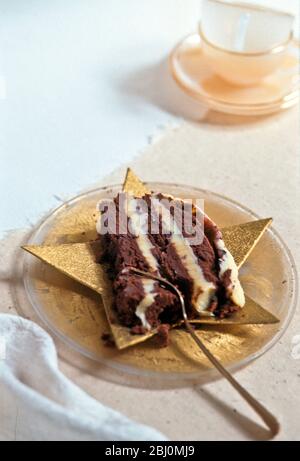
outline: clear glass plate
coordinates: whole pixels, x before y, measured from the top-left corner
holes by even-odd
[[[158,348],[154,339],[122,351],[107,347],[101,339],[102,334],[109,331],[100,296],[24,252],[17,257],[22,265],[22,277],[25,283],[19,287],[18,300],[22,310],[22,314],[36,320],[51,332],[59,345],[59,352],[79,368],[85,366],[88,370],[101,375],[100,371],[109,370],[109,378],[127,384],[151,384],[152,388],[157,382],[161,386],[179,386],[189,382],[206,382],[217,378],[217,374],[184,330],[172,330],[170,347],[162,349]],[[241,270],[241,280],[247,294],[280,319],[280,324],[275,325],[227,326],[206,326],[201,328],[201,336],[213,353],[232,371],[240,369],[269,350],[279,339],[287,327],[294,313],[297,297],[297,288],[295,266],[291,254],[273,228],[269,228]],[[113,186],[90,191],[71,200],[53,212],[42,221],[33,232],[27,243],[31,245],[38,244],[57,244],[88,241],[96,237],[95,226],[95,211],[97,202],[102,198],[115,196],[122,186]],[[258,218],[255,214],[236,202],[219,195],[196,188],[171,184],[152,183],[147,185],[153,190],[172,194],[179,197],[204,199],[206,212],[221,228],[250,221]],[[24,292],[21,299],[20,289]]]
[[[199,34],[192,34],[182,40],[171,53],[170,60],[172,75],[178,85],[193,98],[199,100],[214,110],[230,114],[251,116],[268,114],[292,107],[299,102],[299,43],[295,38],[291,43],[285,63],[277,72],[267,77],[259,84],[249,87],[240,87],[226,82],[213,73],[207,60],[202,51],[201,38]]]

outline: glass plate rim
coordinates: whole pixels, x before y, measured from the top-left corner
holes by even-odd
[[[25,293],[34,311],[42,322],[50,331],[53,335],[74,351],[78,353],[86,358],[102,364],[119,372],[122,371],[134,376],[142,376],[146,378],[162,379],[166,382],[171,382],[179,379],[183,382],[197,381],[205,377],[207,382],[220,378],[218,374],[214,369],[198,372],[163,372],[151,370],[145,370],[129,365],[124,364],[105,358],[100,359],[93,353],[88,351],[73,340],[68,337],[55,326],[41,311],[37,305],[36,301],[31,297],[28,276],[28,267],[30,260],[30,255],[24,252],[21,263],[23,283],[25,289]],[[284,250],[286,256],[290,263],[293,287],[288,313],[280,328],[274,335],[261,349],[245,358],[229,366],[228,370],[233,373],[245,367],[264,355],[275,346],[285,333],[293,318],[297,307],[299,291],[298,282],[298,276],[296,264],[292,254],[288,247],[278,232],[271,225],[269,230],[275,237]],[[50,218],[52,218],[66,207],[79,201],[90,195],[112,189],[122,189],[122,184],[111,184],[92,188],[78,194],[65,201],[64,203],[46,213],[37,223],[28,236],[25,245],[33,245],[38,234],[47,223]],[[200,193],[202,192],[208,195],[231,204],[250,215],[256,219],[261,219],[259,215],[237,201],[219,193],[189,185],[178,183],[156,182],[145,182],[146,185],[153,187],[161,185],[169,187],[184,188]]]

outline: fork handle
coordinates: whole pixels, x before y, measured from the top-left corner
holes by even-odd
[[[236,380],[228,371],[207,348],[197,335],[195,333],[189,322],[185,320],[185,325],[190,334],[201,350],[204,354],[215,367],[222,375],[234,388],[241,396],[260,417],[271,431],[273,438],[279,433],[280,429],[280,425],[277,419],[256,399],[240,384]]]

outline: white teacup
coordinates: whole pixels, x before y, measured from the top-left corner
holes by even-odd
[[[203,0],[202,17],[200,27],[200,34],[202,39],[203,51],[208,58],[213,71],[224,79],[234,84],[245,86],[255,85],[262,79],[280,67],[286,55],[292,35],[294,16],[290,14],[246,3],[235,3],[222,0]]]

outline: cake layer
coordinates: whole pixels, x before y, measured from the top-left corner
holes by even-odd
[[[104,260],[109,263],[111,276],[114,281],[115,307],[121,323],[140,332],[163,323],[169,324],[181,320],[182,314],[179,302],[174,294],[150,279],[122,272],[125,268],[132,267],[164,277],[180,289],[184,296],[188,313],[191,317],[207,311],[222,317],[228,315],[244,305],[244,294],[238,278],[238,270],[233,258],[225,246],[221,233],[215,224],[200,210],[189,204],[185,204],[182,200],[160,195],[145,195],[142,200],[127,195],[124,201],[124,194],[120,194],[115,200],[117,225],[115,234],[107,233],[101,237],[105,249]],[[123,232],[120,220],[125,218],[128,232]],[[186,227],[189,210],[191,217],[190,227]],[[98,222],[97,228],[101,233],[101,226]]]
[[[238,268],[233,257],[225,245],[221,232],[213,221],[209,217],[205,216],[204,219],[204,225],[205,233],[214,249],[216,255],[220,290],[219,291],[219,301],[216,310],[220,315],[233,312],[236,310],[235,306],[242,307],[245,305],[245,297],[243,289],[239,280]]]
[[[161,264],[161,270],[173,284],[177,285],[184,294],[189,303],[199,312],[207,310],[215,299],[216,293],[218,286],[218,280],[216,276],[215,259],[214,251],[204,233],[204,226],[200,218],[198,222],[196,218],[192,216],[192,209],[190,210],[192,227],[190,233],[187,232],[187,227],[184,219],[187,215],[189,211],[189,204],[185,204],[185,209],[183,201],[169,197],[158,195],[148,198],[149,210],[151,206],[151,212],[152,220],[159,221],[159,234],[151,234],[152,240],[162,253]],[[195,233],[196,225],[198,230],[197,240]],[[196,240],[199,242],[195,245],[190,244]]]
[[[132,328],[139,325],[143,328],[139,330],[140,334],[154,327],[158,326],[161,322],[160,317],[166,309],[169,312],[164,315],[169,319],[176,318],[180,318],[180,306],[175,295],[168,290],[161,287],[158,283],[148,279],[133,275],[119,275],[113,283],[113,287],[115,295],[115,308],[121,324]]]
[[[133,198],[127,202],[125,211],[128,228],[128,234],[106,234],[102,236],[104,250],[103,260],[109,264],[110,270],[110,275],[113,280],[113,288],[115,296],[115,309],[122,324],[134,328],[134,332],[144,333],[143,332],[157,326],[161,323],[160,317],[166,309],[169,313],[164,316],[169,319],[180,318],[180,305],[175,295],[150,279],[128,274],[124,275],[123,270],[129,267],[134,267],[138,269],[160,275],[158,259],[155,255],[155,248],[147,235],[140,232],[140,222],[141,214],[137,214],[135,198]],[[115,201],[117,214],[117,229],[119,229],[120,206],[124,205],[118,196]],[[135,329],[140,325],[141,329]]]

